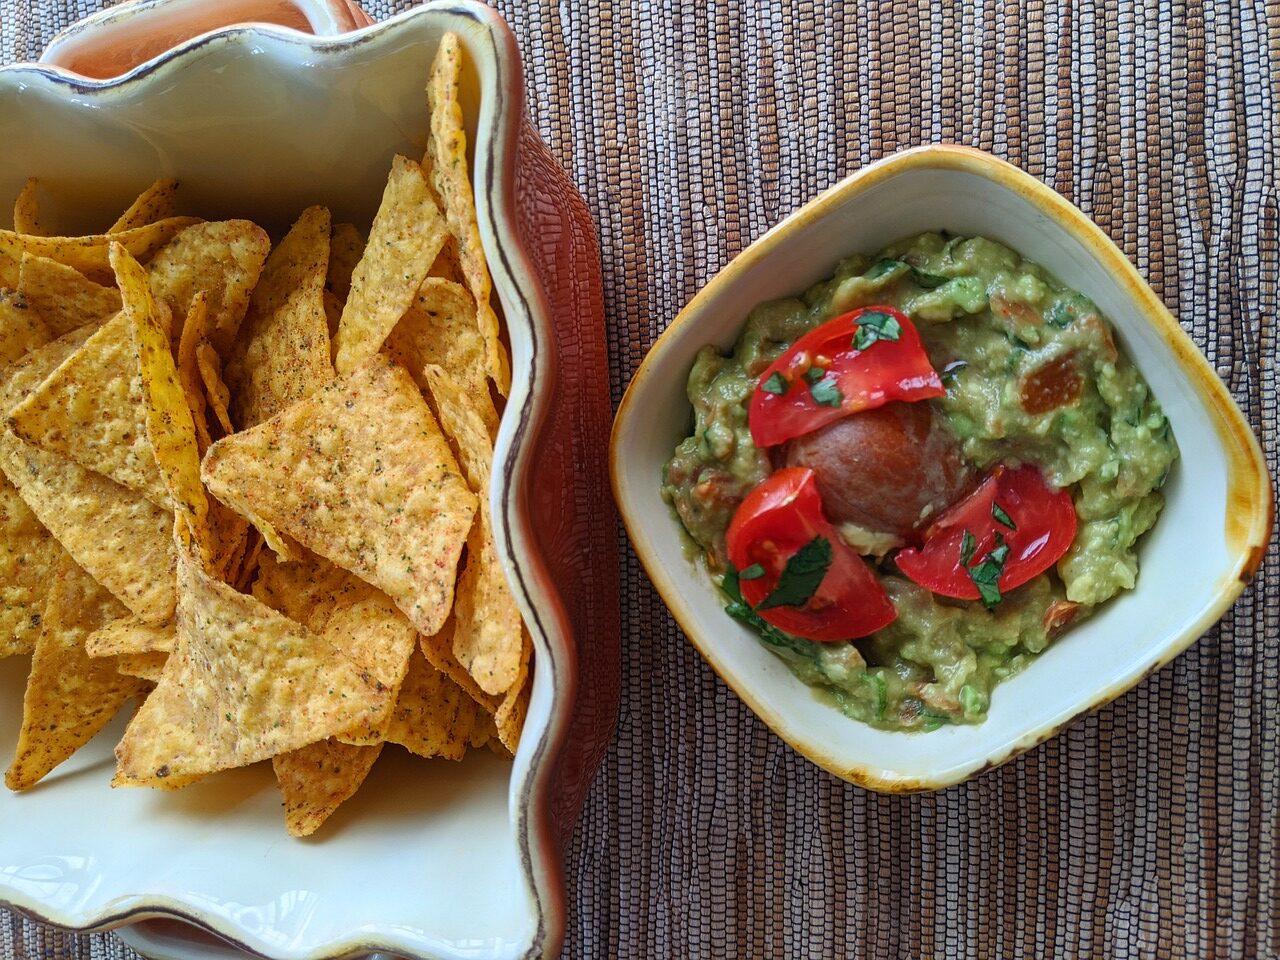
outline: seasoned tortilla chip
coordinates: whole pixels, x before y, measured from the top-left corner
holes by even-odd
[[[146,188],[121,215],[109,229],[107,233],[119,233],[175,216],[177,207],[176,200],[178,181],[174,179],[159,179]]]
[[[447,236],[447,227],[431,195],[420,165],[397,155],[362,258],[354,271],[335,341],[335,364],[338,374],[347,375],[380,349],[384,340],[407,309]]]
[[[119,675],[114,660],[89,658],[83,643],[90,632],[125,613],[120,604],[64,553],[59,563],[34,652],[23,705],[23,720],[16,755],[4,778],[11,790],[26,790],[91,739],[108,723],[125,701],[144,692],[146,686],[134,678]]]
[[[513,754],[517,749],[527,713],[531,688],[529,681],[531,676],[530,665],[532,653],[532,644],[526,632],[523,641],[523,646],[519,668],[516,677],[493,716],[498,738],[504,747]]]
[[[127,309],[92,334],[83,347],[54,370],[49,377],[9,412],[9,426],[18,437],[44,450],[61,454],[141,494],[162,508],[171,505],[147,432],[142,400],[142,383]]]
[[[177,357],[177,372],[192,416],[197,439],[198,451],[201,456],[212,442],[208,421],[206,397],[197,360],[197,348],[208,332],[208,320],[207,297],[201,290],[193,299],[181,331]]]
[[[246,535],[246,544],[241,565],[234,581],[237,591],[248,592],[257,575],[266,542],[260,533],[250,525]]]
[[[117,748],[118,769],[115,784],[162,786],[171,778],[182,779],[248,764],[311,744],[362,723],[367,716],[385,711],[390,692],[328,640],[206,574],[192,558],[180,554],[178,565],[178,642],[156,687],[130,724]]]
[[[485,341],[489,375],[500,393],[506,397],[510,388],[509,362],[499,336],[498,320],[490,304],[491,282],[480,237],[474,197],[468,173],[467,142],[458,96],[462,57],[461,47],[458,36],[452,32],[444,34],[434,62],[428,92],[431,115],[431,135],[429,147],[432,186],[444,205],[450,231],[456,240],[459,262],[476,304],[478,327]]]
[[[297,837],[311,836],[342,803],[353,795],[364,781],[382,749],[382,743],[371,746],[350,746],[331,738],[273,757],[273,767],[281,792],[285,808],[286,827],[290,835]]]
[[[158,683],[169,658],[170,654],[163,651],[153,651],[147,652],[122,654],[116,658],[116,668],[119,674],[129,677],[140,678],[151,683]]]
[[[121,298],[115,286],[105,286],[89,279],[74,268],[47,258],[24,253],[21,262],[18,290],[47,326],[52,337],[58,337],[86,325],[99,326],[107,322],[121,310]]]
[[[224,435],[235,432],[229,414],[230,392],[222,379],[219,355],[209,342],[201,342],[196,349],[197,366],[206,391],[206,395]]]
[[[181,385],[171,349],[167,325],[162,325],[145,270],[121,247],[117,245],[112,248],[111,258],[124,301],[123,315],[128,318],[141,378],[145,434],[149,439],[168,498],[181,522],[175,526],[179,535],[190,533],[205,565],[211,567],[216,547],[208,522],[208,501],[200,476],[200,461],[193,418]]]
[[[172,621],[165,624],[150,624],[131,614],[125,614],[96,629],[86,637],[84,643],[86,654],[92,657],[103,657],[127,654],[154,652],[172,652],[176,641],[176,626]]]
[[[15,202],[13,217],[14,229],[17,233],[32,235],[44,235],[45,231],[41,227],[37,190],[38,182],[36,178],[28,178],[25,183]]]
[[[323,301],[326,270],[329,261],[330,217],[328,209],[317,205],[306,210],[269,256],[258,284],[253,293],[244,327],[225,373],[232,398],[232,420],[243,428],[254,426],[308,395],[333,378],[328,328]]]
[[[54,571],[63,549],[38,520],[7,479],[0,477],[0,657],[31,652],[39,634],[44,607],[53,579]]]
[[[433,416],[409,375],[391,359],[378,353],[348,376],[332,382],[263,424],[215,443],[206,454],[201,474],[212,494],[248,517],[255,518],[385,591],[422,633],[435,633],[444,623],[452,604],[457,562],[477,505]]]
[[[462,470],[479,501],[478,516],[469,534],[466,564],[457,585],[454,610],[455,624],[453,651],[486,693],[499,694],[513,685],[519,667],[522,631],[521,617],[500,562],[491,527],[488,505],[488,493],[493,455],[489,433],[472,398],[441,367],[429,366],[424,371],[442,429],[457,449]]]
[[[465,286],[466,278],[462,270],[457,251],[457,239],[450,235],[428,274],[428,278],[436,278],[445,279]],[[428,176],[428,181],[432,179],[428,165],[424,161],[423,168]]]
[[[350,223],[333,224],[326,280],[326,288],[332,292],[341,305],[347,300],[351,286],[353,272],[363,254],[366,244],[363,236],[359,229]]]
[[[468,748],[473,731],[488,720],[483,710],[443,673],[431,666],[420,652],[415,652],[410,661],[408,670],[400,689],[386,737],[387,741],[399,744],[419,756],[460,760]]]
[[[386,348],[413,376],[421,389],[428,392],[429,386],[422,371],[427,365],[435,365],[447,370],[463,391],[473,400],[490,438],[497,433],[498,417],[489,390],[484,343],[476,327],[474,302],[465,288],[449,280],[428,277],[418,290],[413,302],[387,339]]]
[[[110,243],[117,240],[137,259],[146,261],[183,229],[199,222],[196,218],[174,217],[116,234],[75,237],[39,237],[0,230],[0,286],[13,287],[18,283],[22,254],[27,253],[48,258],[75,268],[95,282],[112,283],[112,274],[108,260]]]
[[[33,308],[21,293],[0,288],[0,364],[12,363],[30,351],[49,342],[53,337],[38,311]]]
[[[139,616],[153,623],[170,619],[174,606],[173,572],[174,568],[173,515],[137,494],[59,454],[42,450],[19,439],[11,430],[0,435],[0,467],[34,514],[81,566]],[[0,406],[9,409],[84,343],[90,331],[82,328],[30,353],[11,368],[9,378],[0,391]]]
[[[453,651],[453,622],[451,618],[442,629],[432,636],[420,635],[419,640],[421,649],[426,659],[433,667],[447,676],[489,715],[495,714],[502,701],[500,697],[485,693],[467,670],[458,660]]]
[[[259,227],[246,219],[197,224],[182,231],[158,252],[147,268],[156,298],[167,303],[177,322],[188,315],[191,301],[199,291],[205,292],[208,302],[210,339],[218,350],[225,352],[234,339],[245,314],[253,288],[257,282],[270,247],[268,235]],[[171,331],[175,343],[179,342],[180,329]]]

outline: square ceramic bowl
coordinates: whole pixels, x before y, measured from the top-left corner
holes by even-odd
[[[889,793],[934,789],[957,783],[1046,739],[1072,719],[1114,698],[1187,647],[1223,614],[1258,568],[1270,529],[1271,490],[1261,451],[1230,395],[1186,334],[1117,248],[1079,210],[1035,179],[990,155],[960,147],[934,146],[906,151],[863,169],[812,201],[751,245],[706,285],[657,341],[635,374],[616,417],[610,450],[614,492],[633,545],[652,580],[688,636],[716,671],[780,737],[820,766],[852,782]],[[1172,422],[1182,455],[1167,486],[1164,514],[1140,547],[1141,571],[1136,589],[1112,601],[1085,623],[1069,631],[1026,670],[997,688],[986,723],[919,734],[880,731],[852,720],[822,701],[749,631],[724,613],[724,599],[702,566],[686,557],[679,521],[658,494],[664,464],[691,422],[685,382],[697,350],[707,342],[726,350],[736,341],[750,308],[763,301],[794,294],[831,275],[839,259],[856,252],[871,253],[900,238],[939,228],[960,235],[983,235],[1009,245],[1097,303],[1144,374]]]
[[[536,647],[529,717],[513,764],[479,752],[456,764],[387,750],[362,789],[310,840],[288,838],[269,764],[229,772],[175,794],[108,788],[123,718],[29,793],[0,795],[0,903],[69,929],[118,928],[131,943],[159,957],[209,957],[227,952],[201,930],[261,956],[308,960],[385,952],[407,957],[506,958],[554,955],[562,939],[565,912],[561,852],[616,716],[618,647],[616,534],[604,471],[609,409],[598,252],[586,207],[524,118],[520,59],[511,33],[493,10],[474,2],[433,3],[359,30],[358,12],[338,0],[149,0],[108,10],[58,37],[43,62],[0,69],[0,197],[14,197],[26,176],[40,176],[50,221],[65,233],[105,224],[156,177],[177,176],[192,214],[254,217],[278,235],[308,203],[326,203],[337,219],[369,224],[395,152],[421,156],[427,139],[426,78],[442,33],[457,31],[468,55],[463,88],[481,233],[510,337],[514,382],[498,437],[490,505],[502,560]],[[0,661],[0,750],[12,750],[20,718],[27,658]],[[230,20],[275,20],[331,36],[263,25],[222,28]]]

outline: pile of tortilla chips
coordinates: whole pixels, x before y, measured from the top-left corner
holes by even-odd
[[[14,791],[28,788],[98,733],[130,699],[139,704],[116,750],[115,784],[176,789],[223,770],[271,759],[292,835],[309,835],[358,788],[388,742],[423,756],[456,759],[482,745],[508,757],[515,750],[528,703],[531,645],[499,562],[488,506],[495,431],[510,375],[478,232],[459,102],[460,43],[452,34],[443,40],[429,82],[430,148],[421,163],[397,156],[368,237],[313,205],[276,244],[250,220],[207,222],[178,215],[180,196],[175,181],[157,181],[102,235],[47,237],[35,181],[29,181],[14,207],[15,230],[0,233],[0,655],[32,655],[19,744],[5,781]]]

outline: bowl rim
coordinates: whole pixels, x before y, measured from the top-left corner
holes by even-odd
[[[620,402],[610,437],[609,470],[614,496],[629,539],[645,571],[686,636],[719,677],[788,745],[822,768],[851,783],[882,793],[910,793],[938,790],[978,776],[1053,737],[1067,725],[1120,696],[1181,653],[1222,617],[1255,575],[1262,562],[1274,520],[1274,497],[1266,462],[1257,439],[1228,390],[1201,351],[1126,256],[1096,223],[1062,195],[1016,166],[982,150],[955,144],[930,144],[899,151],[858,170],[817,195],[752,242],[701,288],[653,343],[634,374]],[[633,487],[627,471],[626,433],[632,420],[642,416],[637,400],[661,374],[678,335],[700,320],[705,306],[803,227],[824,218],[867,189],[911,170],[937,169],[974,174],[1020,196],[1079,240],[1122,284],[1147,321],[1159,332],[1206,408],[1228,459],[1228,500],[1232,525],[1228,533],[1235,561],[1210,605],[1187,627],[1166,639],[1151,665],[1083,697],[1067,718],[1040,725],[972,769],[935,777],[896,776],[877,767],[830,755],[756,697],[753,686],[716,662],[711,652],[717,645],[674,587],[675,573],[662,564],[642,518],[632,511]]]
[[[551,690],[545,717],[538,725],[531,709],[507,789],[508,816],[523,886],[529,899],[529,938],[520,948],[520,956],[533,957],[558,952],[566,926],[564,881],[547,794],[572,711],[575,657],[567,614],[524,527],[527,523],[524,492],[502,481],[524,473],[548,406],[547,396],[535,384],[546,380],[547,351],[538,346],[551,338],[550,312],[528,252],[515,229],[514,164],[524,112],[523,66],[513,33],[499,13],[477,0],[432,0],[349,32],[322,36],[271,23],[235,24],[202,32],[111,78],[92,78],[49,62],[17,62],[0,66],[0,83],[50,85],[72,95],[113,96],[175,71],[187,60],[216,45],[269,43],[281,57],[290,49],[334,57],[415,22],[446,15],[468,19],[481,29],[494,68],[493,119],[475,138],[490,140],[491,151],[475,158],[472,171],[482,238],[491,237],[498,249],[490,250],[494,289],[512,327],[518,322],[529,337],[534,357],[526,382],[514,382],[494,450],[494,472],[489,493],[494,515],[505,518],[499,552],[535,645],[535,656]],[[122,908],[107,906],[81,924],[49,916],[38,906],[26,906],[0,898],[0,908],[74,933],[108,929],[144,919],[170,918],[205,931],[250,955],[261,956],[240,934],[194,907],[138,896]],[[314,949],[308,956],[332,958],[402,949],[359,930]],[[87,17],[127,17],[146,7],[128,4]],[[81,20],[62,33],[93,26]],[[534,278],[532,289],[516,283],[521,278]],[[516,560],[516,555],[527,548],[536,552]]]

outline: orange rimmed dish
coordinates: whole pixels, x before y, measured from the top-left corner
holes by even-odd
[[[821,195],[756,241],[709,282],[657,341],[633,378],[616,417],[611,444],[611,470],[615,496],[638,556],[676,618],[710,664],[782,738],[816,763],[850,781],[889,793],[942,788],[1002,762],[1052,735],[1071,719],[1115,697],[1193,642],[1230,606],[1258,567],[1271,527],[1271,487],[1260,449],[1243,417],[1214,371],[1127,259],[1083,213],[1040,182],[995,157],[963,147],[933,146],[906,151],[863,169]],[[837,262],[852,253],[871,253],[906,237],[940,229],[958,236],[984,236],[1009,246],[1096,302],[1165,409],[1183,454],[1167,484],[1165,513],[1139,547],[1141,566],[1137,588],[1105,604],[1090,620],[1071,629],[1026,669],[997,688],[986,722],[915,735],[875,729],[848,719],[798,678],[749,631],[724,614],[725,599],[700,561],[690,561],[681,525],[660,495],[664,465],[689,426],[686,380],[696,352],[707,342],[725,350],[736,341],[750,309],[766,301],[796,294],[831,275]]]

